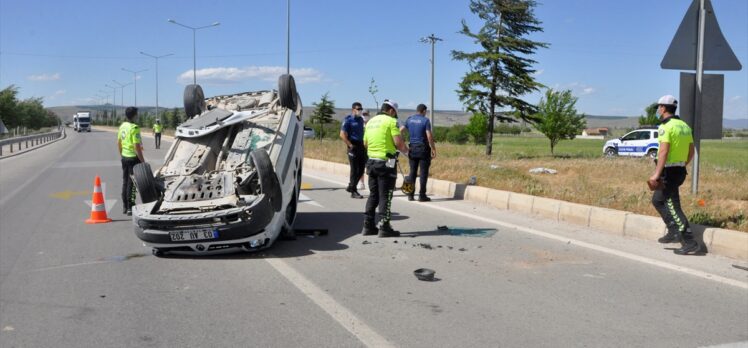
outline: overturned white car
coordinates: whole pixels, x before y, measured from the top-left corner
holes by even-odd
[[[279,80],[279,91],[260,91],[205,98],[199,85],[188,85],[185,90],[185,109],[189,120],[179,126],[176,131],[176,138],[167,155],[163,166],[153,174],[147,164],[139,164],[134,169],[134,178],[142,203],[133,207],[133,222],[136,235],[158,255],[169,252],[212,253],[244,250],[251,251],[269,247],[279,236],[292,237],[302,173],[303,139],[302,107],[292,75],[282,75]]]

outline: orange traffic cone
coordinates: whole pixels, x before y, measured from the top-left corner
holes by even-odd
[[[88,224],[106,223],[113,221],[107,217],[107,211],[106,213],[105,203],[101,187],[101,181],[99,176],[95,176],[94,191],[92,196],[91,213],[90,218],[84,221]]]

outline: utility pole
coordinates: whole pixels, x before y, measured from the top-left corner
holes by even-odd
[[[156,70],[155,68],[156,76],[156,118],[158,121],[159,117],[159,85],[158,64],[158,59],[174,55],[171,53],[159,56],[152,55],[141,51],[140,53],[144,55],[155,59],[156,63]]]
[[[110,115],[110,119],[114,120],[116,115],[116,91],[117,87],[109,85],[110,84],[105,84],[106,87],[111,88],[112,88],[112,97],[113,95],[112,104],[112,114]]]
[[[430,61],[431,65],[431,78],[430,101],[430,106],[429,108],[430,112],[430,116],[432,127],[435,127],[434,112],[434,71],[435,61],[434,63],[435,55],[435,43],[438,41],[443,41],[442,39],[437,37],[432,33],[430,36],[421,38],[419,42],[426,43],[431,43],[431,57]]]
[[[122,70],[128,72],[133,73],[134,93],[134,106],[137,107],[137,74],[143,72],[147,71],[149,69],[146,69],[135,71],[124,68],[122,68]]]

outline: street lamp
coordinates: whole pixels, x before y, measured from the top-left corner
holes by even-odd
[[[197,30],[217,26],[221,24],[219,22],[215,22],[209,25],[198,27],[193,27],[177,22],[173,19],[169,19],[168,22],[181,26],[185,28],[193,30],[193,84],[196,84],[196,32]]]
[[[140,51],[141,54],[155,59],[156,63],[156,70],[155,68],[156,74],[156,119],[159,119],[159,89],[158,84],[159,80],[158,69],[158,59],[173,55],[172,53],[167,54],[159,56],[152,55],[144,52]]]
[[[435,126],[434,115],[434,54],[434,49],[436,41],[443,41],[442,39],[437,37],[433,34],[429,35],[431,36],[421,38],[419,42],[426,43],[431,43],[431,78],[430,107],[430,117],[433,128]]]
[[[118,85],[121,91],[121,106],[124,110],[124,87],[131,85],[132,83],[123,84],[115,80],[112,80],[114,83]]]
[[[109,117],[113,120],[115,118],[116,114],[116,89],[117,87],[112,86],[108,84],[105,84],[106,87],[111,88],[112,88],[112,93],[113,97],[112,102],[112,109],[113,107],[112,115]]]
[[[137,107],[137,74],[149,70],[147,69],[146,69],[135,71],[124,68],[122,68],[122,70],[128,72],[133,73],[134,79],[133,77],[134,89],[134,106]]]

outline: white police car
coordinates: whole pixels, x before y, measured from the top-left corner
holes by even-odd
[[[640,157],[647,156],[652,158],[656,158],[658,149],[658,140],[657,142],[658,133],[656,128],[647,128],[645,129],[638,129],[628,133],[620,138],[607,141],[603,147],[603,154],[609,157],[616,156],[623,156]]]

